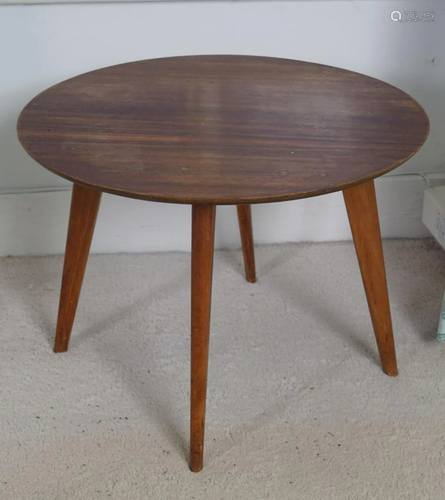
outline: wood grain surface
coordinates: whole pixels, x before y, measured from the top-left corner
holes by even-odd
[[[88,187],[128,197],[167,202],[199,204],[230,204],[281,201],[311,196],[348,188],[383,174],[403,163],[419,149],[427,137],[429,126],[428,117],[418,103],[401,90],[373,78],[345,70],[301,61],[249,56],[187,56],[134,62],[94,71],[63,82],[41,93],[25,107],[18,121],[19,139],[28,153],[44,167],[65,178]]]
[[[193,205],[192,210],[192,255],[191,278],[191,386],[190,441],[190,469],[195,472],[199,472],[203,466],[207,382],[209,349],[212,285],[215,223],[216,206],[212,205]]]
[[[250,205],[237,205],[237,211],[241,240],[243,255],[246,279],[249,283],[256,283],[256,274],[254,242],[253,233],[251,209]]]
[[[67,351],[74,321],[87,262],[97,217],[102,193],[98,191],[74,184],[73,188],[64,264],[54,349],[55,352],[63,352]]]
[[[344,198],[363,281],[378,348],[383,371],[390,376],[396,376],[398,372],[390,309],[384,260],[374,182],[373,180],[343,191]]]

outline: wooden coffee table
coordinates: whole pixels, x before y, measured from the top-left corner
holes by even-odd
[[[293,200],[342,190],[350,222],[383,369],[386,374],[396,376],[397,369],[374,185],[374,179],[400,165],[417,152],[427,138],[429,127],[427,115],[417,102],[401,90],[373,78],[341,69],[299,61],[249,56],[192,56],[140,61],[102,69],[81,75],[54,86],[34,98],[20,114],[17,133],[24,148],[42,166],[74,183],[54,352],[67,350],[102,192],[151,201],[192,205],[191,312],[191,435],[190,469],[198,472],[203,466],[204,435],[215,217],[216,205],[237,205],[241,231],[247,279],[255,282],[255,272],[250,204]]]

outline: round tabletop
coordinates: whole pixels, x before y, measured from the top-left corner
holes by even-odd
[[[266,57],[217,55],[178,57],[139,61],[93,71],[55,85],[37,96],[23,109],[18,121],[18,137],[30,156],[49,170],[73,182],[102,191],[129,197],[164,202],[225,204],[260,203],[295,199],[322,194],[354,186],[383,174],[400,165],[417,152],[426,139],[429,129],[428,117],[420,105],[406,93],[382,81],[350,71],[312,63]]]

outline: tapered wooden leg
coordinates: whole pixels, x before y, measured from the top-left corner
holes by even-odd
[[[62,352],[67,351],[85,270],[101,198],[101,192],[97,191],[74,184],[72,194],[70,214],[63,273],[54,352]]]
[[[211,299],[213,262],[215,219],[216,207],[212,205],[193,205],[192,210],[192,243],[191,288],[191,410],[190,433],[190,469],[196,473],[203,468],[203,458],[205,423],[206,395],[208,364]]]
[[[245,268],[246,280],[251,283],[257,282],[256,281],[254,245],[252,226],[251,209],[250,205],[237,205],[237,209],[239,224]]]
[[[374,181],[372,180],[363,184],[343,191],[345,201],[353,237],[374,329],[383,370],[387,375],[396,376],[398,372],[396,358],[391,318],[383,253],[375,192]]]

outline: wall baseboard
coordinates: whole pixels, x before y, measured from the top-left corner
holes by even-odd
[[[104,194],[91,251],[95,253],[190,251],[190,206],[142,202]],[[24,192],[13,194],[0,194],[0,255],[43,255],[64,253],[71,192],[67,190],[43,192]],[[253,213],[255,242],[259,244],[288,242],[348,240],[351,236],[341,192],[324,196],[289,202],[252,206]],[[383,237],[414,238],[429,236],[429,232],[421,222],[423,194],[427,186],[423,176],[413,174],[384,177],[376,180],[376,185],[382,233]],[[216,235],[216,248],[239,248],[240,244],[235,207],[218,207]],[[445,174],[433,174],[429,180],[432,187],[445,183]]]

